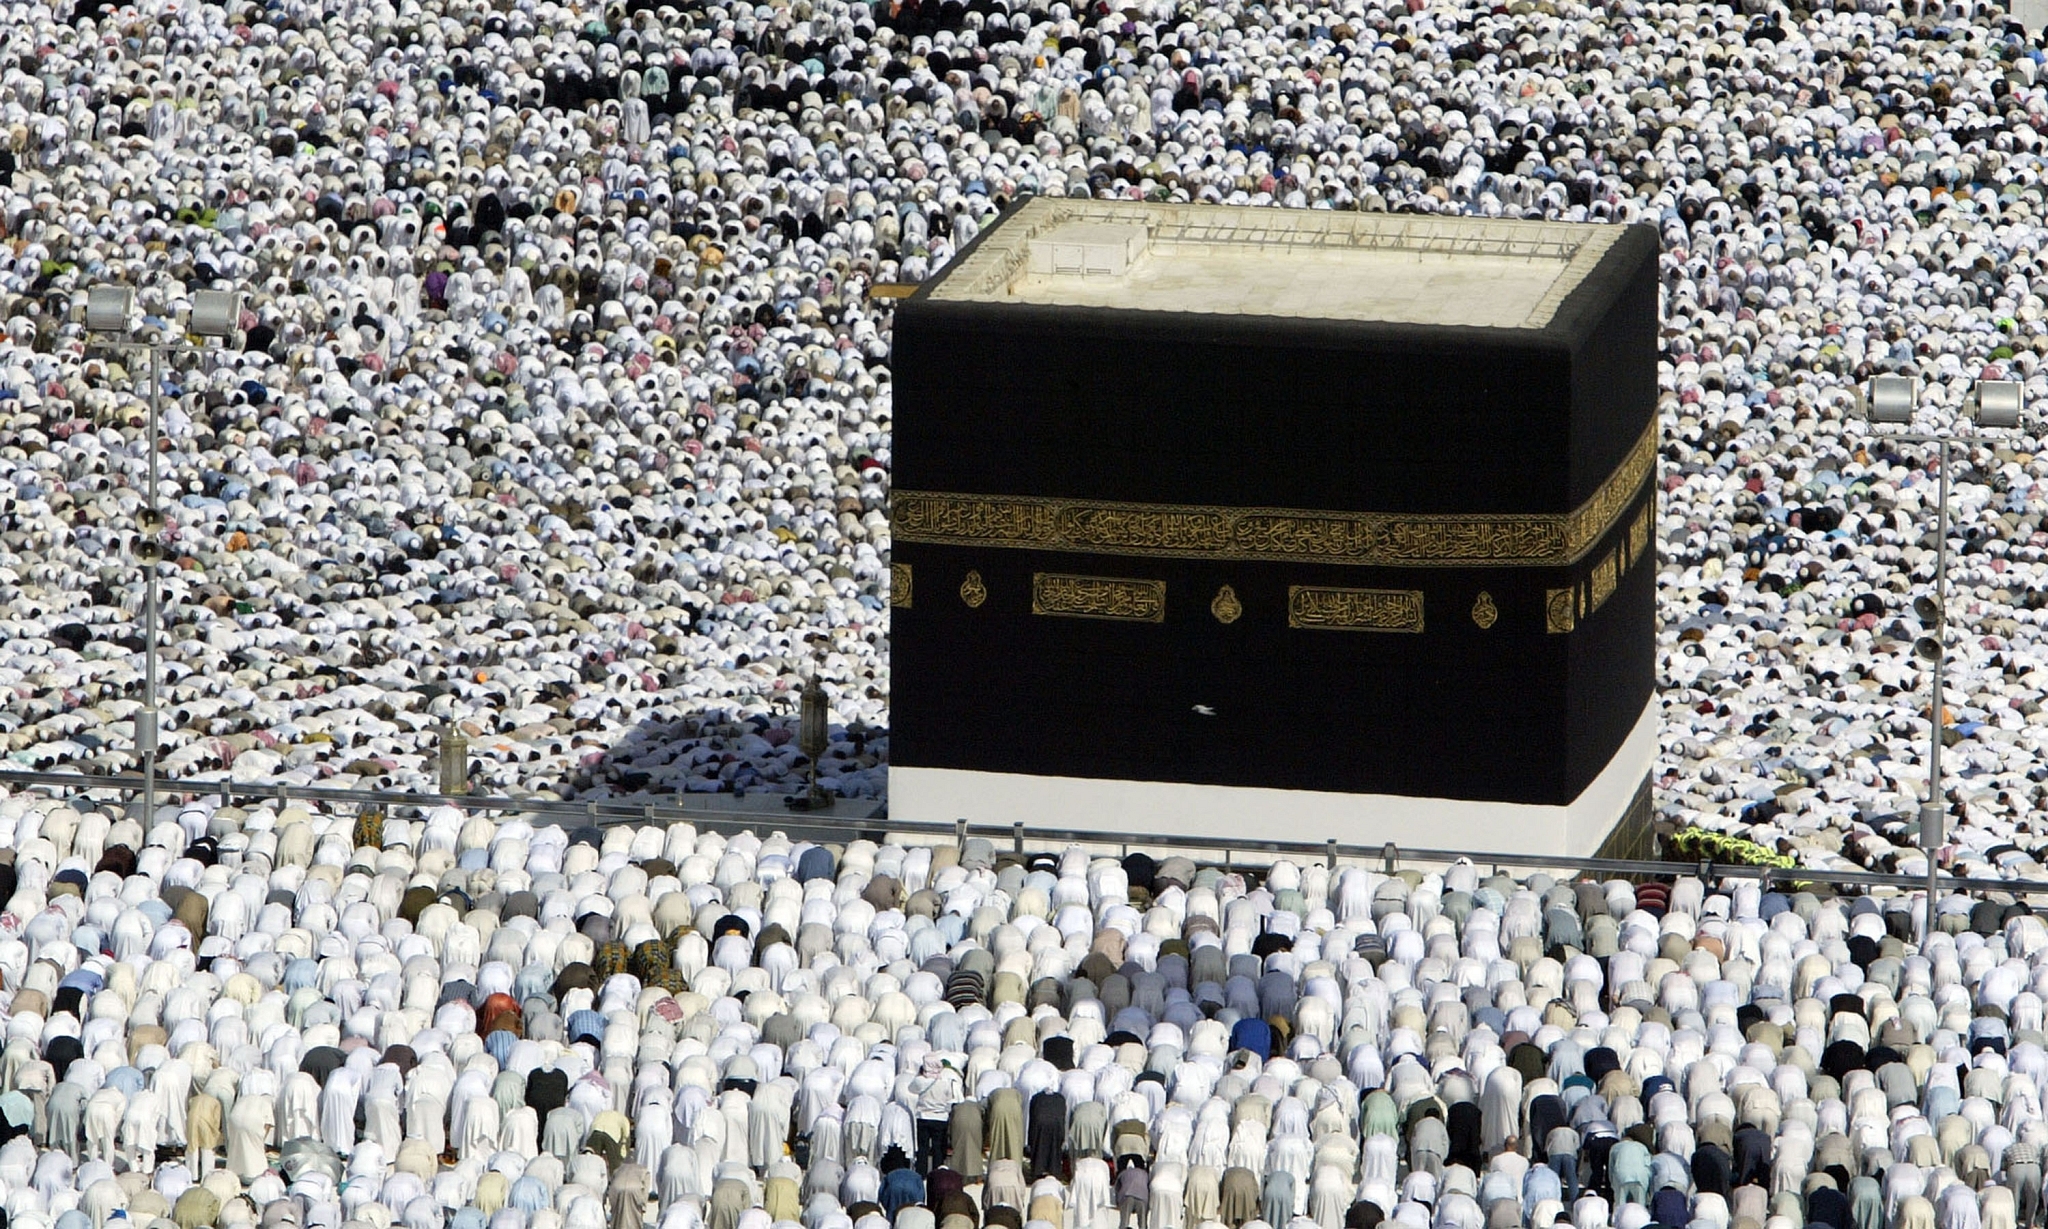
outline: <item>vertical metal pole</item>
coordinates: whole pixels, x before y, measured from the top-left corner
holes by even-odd
[[[145,693],[143,723],[137,734],[138,752],[143,759],[145,830],[154,825],[157,813],[156,770],[158,731],[158,638],[159,632],[158,561],[153,555],[146,564],[145,631]],[[158,466],[161,380],[159,366],[160,347],[150,345],[150,384],[147,473],[149,488],[145,506],[151,514],[152,532],[160,533]]]
[[[149,495],[146,505],[152,512],[156,511],[159,497],[158,480],[158,447],[160,424],[160,402],[161,376],[159,367],[161,347],[151,343],[148,347],[150,360],[150,386],[148,440],[149,451],[147,469],[150,486]]]
[[[1941,766],[1943,743],[1944,671],[1946,652],[1946,584],[1949,483],[1949,441],[1944,438],[1938,444],[1939,464],[1937,522],[1937,559],[1935,585],[1936,611],[1935,637],[1938,651],[1933,664],[1928,796],[1921,815],[1921,837],[1927,860],[1925,916],[1925,943],[1936,933],[1938,916],[1938,873],[1936,853],[1944,838]]]

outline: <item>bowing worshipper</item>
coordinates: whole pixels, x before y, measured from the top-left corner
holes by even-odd
[[[1537,1205],[1547,1202],[1556,1202],[1561,1206],[1565,1203],[1566,1187],[1555,1169],[1547,1165],[1529,1167],[1524,1176],[1521,1199],[1522,1216],[1526,1219],[1533,1218]]]
[[[1434,1177],[1441,1177],[1443,1167],[1449,1159],[1450,1137],[1444,1119],[1435,1113],[1417,1115],[1408,1129],[1408,1165],[1413,1170],[1430,1173]]]
[[[1002,1159],[991,1161],[983,1183],[982,1204],[984,1210],[997,1207],[1007,1207],[1021,1212],[1026,1209],[1030,1198],[1030,1191],[1020,1160]]]
[[[367,1082],[368,1050],[358,1051],[365,1062],[346,1062],[329,1073],[319,1091],[319,1138],[345,1158],[352,1152],[357,1140],[357,1116]]]
[[[2017,1223],[2014,1198],[2010,1189],[1996,1185],[1988,1185],[1979,1192],[1980,1202],[1980,1222],[1984,1229],[2012,1229]]]
[[[1711,1141],[1701,1141],[1693,1151],[1689,1168],[1692,1183],[1697,1191],[1726,1197],[1732,1188],[1733,1161],[1728,1151],[1719,1144]]]
[[[196,1179],[202,1181],[211,1173],[216,1160],[216,1153],[224,1143],[222,1104],[218,1097],[203,1089],[190,1094],[185,1116],[186,1165]]]
[[[794,1080],[779,1076],[756,1087],[749,1101],[746,1136],[750,1163],[758,1170],[786,1154],[791,1131],[796,1085]]]
[[[1745,1123],[1735,1132],[1733,1186],[1767,1185],[1776,1167],[1775,1151],[1771,1136],[1759,1127]]]
[[[1117,1167],[1113,1181],[1117,1229],[1146,1229],[1150,1215],[1151,1201],[1151,1173],[1142,1156],[1126,1155],[1118,1158]]]
[[[1274,1225],[1285,1224],[1292,1220],[1296,1194],[1296,1184],[1294,1176],[1285,1170],[1276,1169],[1267,1173],[1260,1187],[1259,1219]]]
[[[564,1163],[582,1151],[589,1128],[589,1123],[580,1110],[567,1105],[551,1110],[543,1124],[541,1141],[542,1149]]]
[[[991,1168],[996,1160],[1025,1161],[1025,1133],[1024,1104],[1021,1094],[1013,1087],[1002,1087],[987,1096],[983,1113],[985,1140],[983,1154]]]
[[[277,1131],[273,1141],[279,1145],[288,1140],[317,1137],[319,1133],[319,1108],[320,1086],[314,1075],[302,1070],[294,1070],[283,1078],[282,1089],[277,1101]]]
[[[1958,1175],[1973,1190],[1982,1190],[1990,1181],[1992,1168],[1989,1149],[1974,1139],[1956,1150],[1952,1164]],[[1969,1128],[1973,1133],[1977,1129],[1974,1123]]]
[[[1815,1139],[1812,1127],[1805,1122],[1793,1121],[1784,1124],[1777,1140],[1777,1155],[1772,1167],[1770,1187],[1773,1195],[1798,1190],[1810,1171],[1815,1148]]]
[[[502,1124],[497,1100],[486,1093],[477,1093],[465,1099],[456,1153],[461,1160],[482,1159],[499,1149]],[[594,1128],[590,1138],[595,1138],[597,1134]],[[351,1119],[350,1127],[353,1134],[353,1123]]]
[[[899,1148],[892,1147],[885,1152],[880,1166],[882,1178],[878,1201],[892,1221],[903,1207],[924,1203],[926,1196],[925,1183],[911,1159]]]
[[[1481,1106],[1465,1099],[1449,1105],[1445,1118],[1448,1146],[1444,1164],[1460,1166],[1475,1171],[1484,1167],[1483,1120]]]
[[[119,1133],[125,1114],[127,1098],[116,1088],[102,1088],[88,1096],[84,1106],[83,1119],[84,1148],[81,1155],[84,1160],[102,1160],[110,1163],[115,1159]]]
[[[1038,1222],[1055,1226],[1066,1224],[1068,1211],[1065,1199],[1065,1187],[1059,1180],[1048,1175],[1032,1183],[1029,1203],[1025,1212],[1027,1222]]]
[[[722,1176],[714,1184],[706,1224],[709,1229],[737,1229],[741,1215],[749,1205],[749,1192],[747,1182],[737,1177]]]
[[[1231,1166],[1222,1171],[1219,1178],[1215,1216],[1232,1229],[1238,1229],[1260,1215],[1261,1191],[1257,1176],[1249,1169],[1239,1166]]]
[[[1649,1198],[1652,1173],[1652,1158],[1649,1148],[1634,1139],[1623,1139],[1614,1145],[1607,1158],[1606,1169],[1611,1197],[1616,1205],[1646,1204]]]
[[[801,1187],[802,1169],[787,1158],[772,1165],[762,1187],[762,1207],[774,1221],[798,1220],[802,1210]]]
[[[2039,1145],[2024,1135],[2005,1148],[2002,1159],[2005,1185],[2014,1193],[2018,1224],[2030,1228],[2041,1223],[2042,1209],[2042,1173]]]
[[[131,1171],[142,1172],[154,1166],[157,1148],[166,1141],[166,1116],[161,1095],[154,1088],[142,1087],[130,1093],[123,1109],[119,1132],[121,1152]]]
[[[1182,1186],[1182,1200],[1183,1220],[1190,1225],[1200,1225],[1208,1221],[1220,1219],[1222,1170],[1214,1166],[1197,1164],[1188,1166]]]
[[[216,1224],[221,1214],[222,1204],[217,1195],[202,1185],[195,1185],[180,1193],[174,1203],[170,1220],[180,1229],[205,1229]]]
[[[1941,1229],[1981,1229],[1981,1214],[1976,1192],[1961,1182],[1944,1187],[1936,1203],[1936,1220]]]
[[[1436,1206],[1436,1223],[1449,1229],[1483,1229],[1487,1224],[1486,1215],[1474,1197],[1461,1191],[1450,1191],[1441,1196]]]
[[[639,1229],[643,1222],[651,1189],[651,1177],[647,1170],[636,1162],[628,1160],[621,1163],[611,1172],[605,1194],[606,1224],[612,1229]]]
[[[1820,1185],[1811,1190],[1806,1197],[1806,1215],[1810,1224],[1824,1224],[1840,1229],[1848,1229],[1851,1207],[1848,1194],[1831,1185]]]
[[[1185,1213],[1186,1166],[1180,1162],[1162,1160],[1154,1167],[1149,1183],[1147,1212],[1145,1229],[1180,1229],[1188,1223]]]
[[[74,1162],[81,1159],[86,1105],[91,1094],[83,1085],[69,1080],[63,1080],[54,1087],[45,1109],[46,1127],[43,1142],[44,1147],[61,1150]]]
[[[34,1104],[26,1094],[18,1090],[10,1090],[0,1094],[0,1146],[16,1138],[28,1139],[34,1131],[36,1113]]]
[[[227,1172],[246,1183],[262,1173],[268,1166],[267,1151],[276,1128],[274,1098],[275,1078],[266,1071],[253,1071],[244,1076],[227,1116],[225,1166]]]
[[[1044,1091],[1030,1098],[1026,1142],[1027,1174],[1033,1178],[1051,1176],[1064,1180],[1068,1173],[1068,1158],[1065,1146],[1068,1126],[1066,1098],[1058,1091]]]
[[[1108,1162],[1096,1155],[1074,1160],[1071,1182],[1071,1203],[1073,1223],[1077,1229],[1087,1226],[1097,1229],[1110,1229],[1116,1218],[1116,1195],[1113,1175]]]
[[[1512,1067],[1503,1066],[1487,1075],[1482,1100],[1481,1146],[1487,1156],[1518,1147],[1522,1130],[1523,1096],[1524,1082],[1522,1074]]]
[[[593,1117],[590,1130],[585,1139],[585,1149],[601,1157],[608,1166],[616,1167],[627,1157],[632,1141],[631,1119],[617,1109],[607,1108]],[[743,1129],[734,1133],[735,1137],[744,1142],[746,1134]]]
[[[1665,1187],[1658,1190],[1651,1198],[1649,1205],[1650,1216],[1653,1223],[1670,1224],[1690,1223],[1688,1201],[1684,1193],[1674,1187]]]

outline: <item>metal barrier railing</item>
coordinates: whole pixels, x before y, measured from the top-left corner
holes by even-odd
[[[1008,842],[1015,853],[1072,845],[1218,854],[1207,862],[1227,867],[1255,865],[1248,854],[1342,863],[1377,863],[1390,874],[1404,865],[1446,865],[1462,861],[1503,870],[1562,871],[1598,877],[1695,875],[1708,882],[1751,878],[1770,885],[1821,884],[1850,889],[1893,888],[1910,892],[1925,891],[1925,876],[1806,867],[1782,868],[1694,859],[1683,860],[1624,859],[1361,844],[1245,839],[1224,843],[1205,837],[1118,833],[1044,825],[977,825],[965,819],[949,824],[819,812],[711,809],[663,799],[564,800],[289,785],[258,786],[219,781],[158,780],[157,789],[164,797],[221,798],[222,804],[310,802],[327,805],[429,808],[447,805],[469,810],[514,813],[576,825],[687,822],[716,831],[768,830],[807,840],[918,838],[924,844],[964,843],[973,836]],[[144,786],[140,775],[91,775],[0,769],[0,783],[89,794],[133,795]],[[1942,876],[1938,883],[1948,893],[2048,898],[2048,881]]]

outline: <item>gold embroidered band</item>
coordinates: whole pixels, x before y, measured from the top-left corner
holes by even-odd
[[[1288,625],[1294,628],[1385,631],[1418,633],[1424,630],[1423,592],[1410,590],[1353,589],[1313,586],[1290,586],[1288,603]]]
[[[1597,561],[1584,584],[1545,591],[1546,631],[1559,634],[1572,632],[1578,623],[1602,607],[1617,588],[1620,580],[1630,569],[1650,556],[1655,504],[1653,500],[1640,509],[1622,540]]]
[[[1606,533],[1654,471],[1657,423],[1653,420],[1619,467],[1582,506],[1565,514],[1402,514],[1138,504],[1036,497],[954,494],[899,490],[892,495],[892,533],[901,542],[1247,561],[1297,561],[1368,566],[1555,566],[1578,562]]]
[[[1158,623],[1163,622],[1166,587],[1164,581],[1083,576],[1034,572],[1032,580],[1032,610],[1034,614]]]

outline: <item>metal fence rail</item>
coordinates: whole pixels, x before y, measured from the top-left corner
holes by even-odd
[[[263,787],[219,781],[160,781],[159,792],[173,796],[221,798],[223,804],[307,802],[340,806],[426,809],[446,805],[473,811],[513,813],[557,821],[567,826],[688,822],[714,831],[773,830],[798,839],[833,841],[891,836],[935,844],[962,843],[975,836],[1006,844],[1016,853],[1074,845],[1214,854],[1206,861],[1220,866],[1254,865],[1256,855],[1315,861],[1376,864],[1390,873],[1404,865],[1445,865],[1462,861],[1502,869],[1561,871],[1598,877],[1695,875],[1706,881],[1752,879],[1767,885],[1822,884],[1848,889],[1890,888],[1910,892],[1925,891],[1926,877],[1822,868],[1778,868],[1708,860],[1621,859],[1401,846],[1247,839],[1222,844],[1210,838],[1119,834],[1049,825],[978,825],[964,819],[951,824],[893,820],[883,816],[792,811],[713,809],[660,798],[569,800],[283,785]],[[144,786],[140,775],[105,776],[0,769],[0,784],[91,794],[134,795]],[[2009,899],[2048,895],[2048,881],[1941,876],[1942,891]]]

